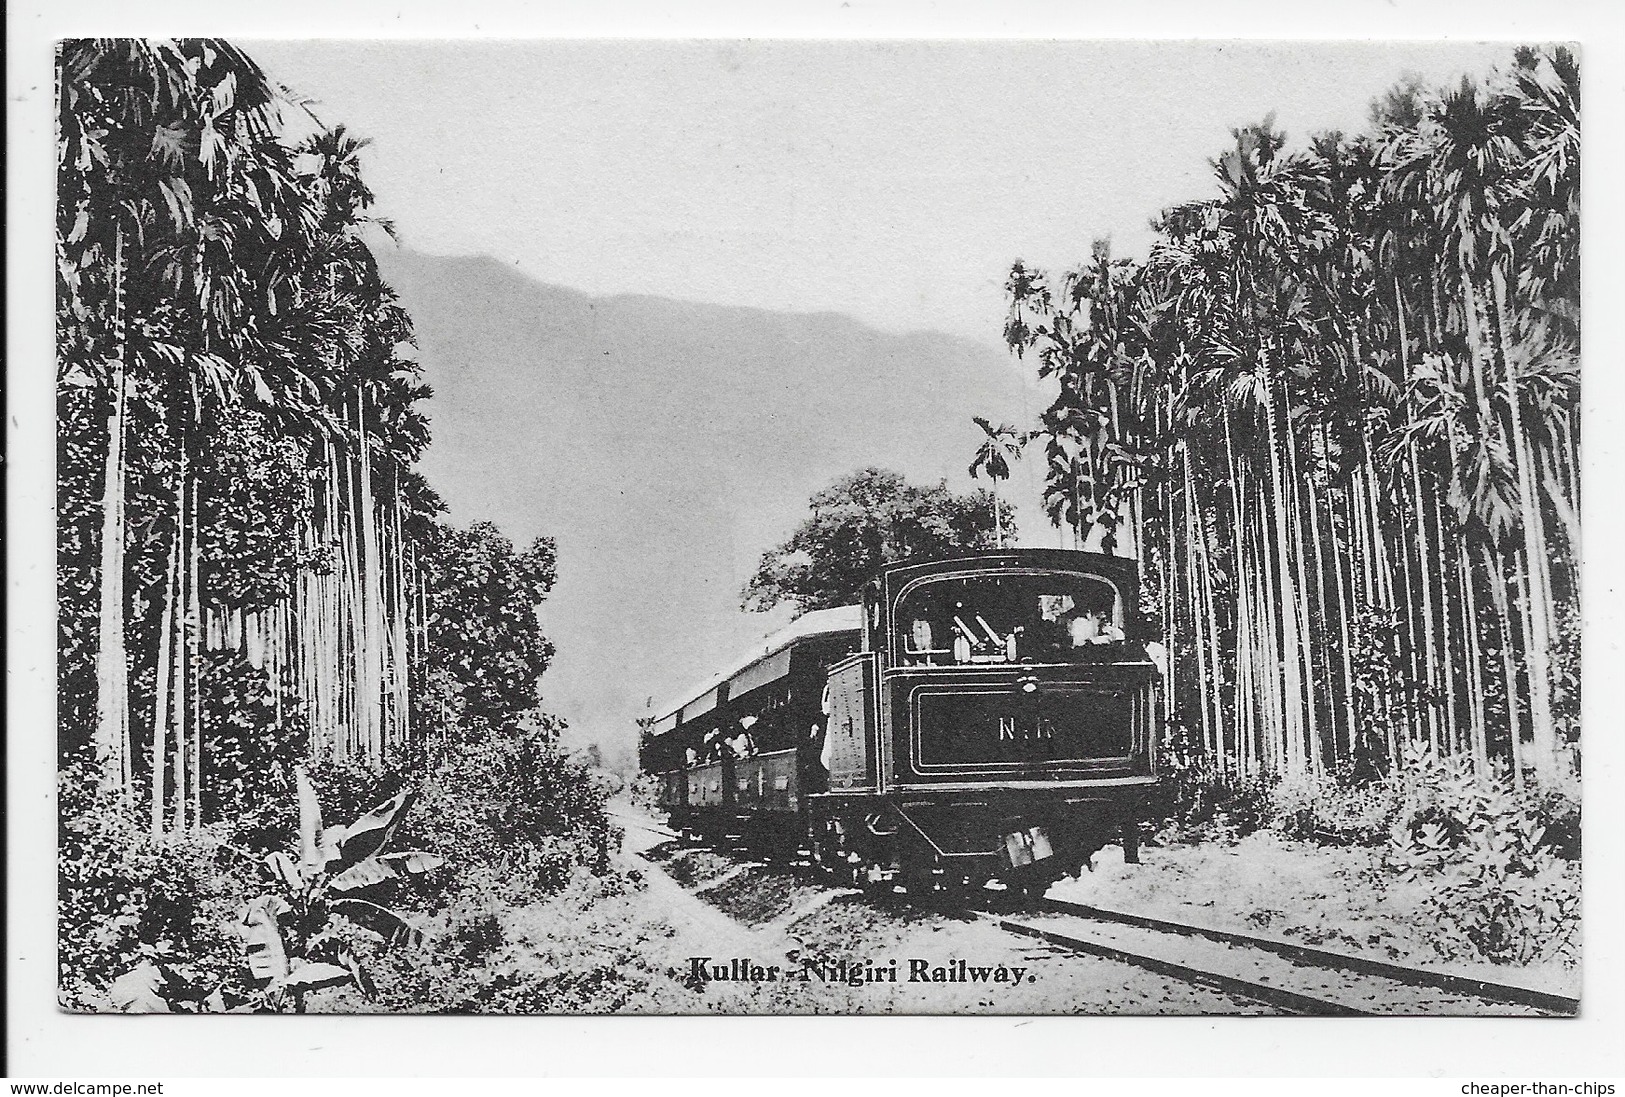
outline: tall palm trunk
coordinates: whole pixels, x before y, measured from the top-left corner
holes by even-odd
[[[180,454],[177,472],[177,517],[176,626],[179,632],[174,648],[171,674],[174,692],[173,704],[175,732],[172,759],[174,782],[172,829],[178,832],[185,831],[187,820],[186,808],[190,787],[187,750],[192,711],[190,700],[193,690],[187,670],[187,608],[190,603],[190,569],[186,564],[191,555],[190,542],[193,536],[187,485],[190,479],[188,442],[184,418],[177,414]]]
[[[1296,731],[1287,696],[1289,668],[1284,656],[1281,631],[1290,626],[1283,616],[1278,601],[1280,593],[1278,547],[1268,533],[1267,502],[1260,499],[1257,509],[1261,519],[1245,532],[1252,544],[1253,560],[1260,565],[1251,586],[1252,600],[1249,606],[1249,616],[1254,628],[1253,643],[1257,655],[1256,686],[1260,700],[1260,749],[1257,756],[1266,772],[1279,773],[1283,771]]]
[[[1413,723],[1413,731],[1419,732],[1426,727],[1429,749],[1437,754],[1439,747],[1436,724],[1426,720],[1424,712],[1425,692],[1420,686],[1424,676],[1424,656],[1414,639],[1420,629],[1421,615],[1418,605],[1418,588],[1420,583],[1417,572],[1412,566],[1413,556],[1411,549],[1414,538],[1402,537],[1394,543],[1393,550],[1397,554],[1404,598],[1404,626],[1399,632],[1410,688],[1407,692],[1413,702],[1409,707],[1408,717]],[[1396,521],[1402,532],[1408,507],[1396,506]],[[1417,568],[1425,569],[1426,560],[1417,560]]]
[[[1547,786],[1556,779],[1559,765],[1556,731],[1551,706],[1552,597],[1548,571],[1549,556],[1540,491],[1531,456],[1531,440],[1522,426],[1521,395],[1507,350],[1511,336],[1507,312],[1507,291],[1499,262],[1491,264],[1492,286],[1488,301],[1494,345],[1510,419],[1510,439],[1517,482],[1521,523],[1525,550],[1527,597],[1523,600],[1528,629],[1528,675],[1532,738],[1533,771],[1536,781]]]
[[[1509,740],[1509,755],[1514,783],[1521,786],[1524,780],[1522,733],[1522,722],[1518,701],[1518,680],[1514,653],[1518,644],[1512,628],[1504,571],[1495,552],[1486,545],[1483,551],[1487,580],[1498,625],[1503,694],[1506,703]]]
[[[1416,522],[1415,539],[1418,573],[1413,581],[1421,584],[1420,620],[1422,625],[1423,655],[1421,662],[1429,696],[1423,700],[1425,721],[1430,744],[1437,750],[1440,736],[1437,696],[1443,689],[1440,682],[1449,678],[1448,665],[1442,666],[1434,635],[1434,606],[1432,594],[1432,578],[1443,555],[1429,547],[1427,515],[1428,509],[1424,499],[1417,455],[1413,452],[1407,457],[1408,485],[1411,490],[1411,507]],[[1401,371],[1408,386],[1414,379],[1410,363],[1407,314],[1396,277],[1394,289]],[[1453,746],[1456,730],[1454,718],[1448,721],[1450,738]],[[1453,698],[1449,710],[1453,716]]]
[[[1420,475],[1413,466],[1413,489],[1416,495],[1425,557],[1429,565],[1423,574],[1427,587],[1428,629],[1425,639],[1431,653],[1429,663],[1436,695],[1430,710],[1437,716],[1441,704],[1443,719],[1453,752],[1461,749],[1463,732],[1455,672],[1460,665],[1453,653],[1453,618],[1448,580],[1451,555],[1446,543],[1434,494],[1424,498]]]
[[[125,636],[125,547],[124,441],[127,388],[127,338],[124,293],[124,233],[121,225],[115,234],[113,272],[113,357],[110,364],[112,403],[108,421],[108,443],[103,476],[97,664],[97,718],[95,754],[103,787],[130,796],[128,673]]]
[[[361,620],[357,689],[359,702],[359,721],[364,757],[375,766],[384,762],[384,745],[382,719],[382,699],[385,682],[383,651],[387,639],[382,612],[381,570],[378,523],[372,486],[371,453],[367,430],[365,387],[357,392],[359,439],[358,465],[360,496],[357,505],[359,510]]]
[[[1295,587],[1291,562],[1289,505],[1281,467],[1282,455],[1277,446],[1277,423],[1273,393],[1266,391],[1264,403],[1270,506],[1261,509],[1269,514],[1272,571],[1270,576],[1272,599],[1266,613],[1266,620],[1278,622],[1280,647],[1277,664],[1281,669],[1282,763],[1289,768],[1299,768],[1305,760],[1302,724],[1304,693],[1299,661],[1302,643],[1299,628],[1300,593]]]
[[[1322,629],[1328,631],[1335,612],[1327,600],[1325,544],[1320,525],[1320,501],[1312,473],[1305,480],[1305,503],[1309,518],[1308,538],[1314,565],[1316,600]],[[1326,721],[1321,735],[1317,740],[1322,767],[1335,767],[1337,756],[1339,711],[1330,639],[1318,646],[1325,660],[1326,704]],[[1342,607],[1340,598],[1334,615],[1341,619]],[[1332,563],[1334,572],[1339,566],[1334,558]],[[1340,581],[1335,588],[1340,590]]]
[[[347,760],[350,756],[344,721],[341,663],[343,639],[342,595],[347,588],[349,565],[347,522],[341,503],[341,476],[343,467],[337,444],[330,440],[326,446],[326,467],[324,471],[324,544],[330,555],[329,566],[318,582],[320,633],[313,655],[318,677],[318,699],[324,749],[340,760]]]
[[[1233,591],[1235,606],[1237,643],[1235,705],[1239,720],[1245,723],[1244,730],[1238,729],[1238,764],[1243,777],[1254,776],[1260,752],[1257,748],[1268,729],[1264,723],[1263,696],[1260,682],[1264,656],[1258,632],[1254,602],[1260,568],[1252,564],[1244,475],[1235,453],[1230,409],[1221,411],[1226,467],[1229,478],[1235,552]]]
[[[1218,671],[1217,646],[1213,641],[1212,599],[1205,578],[1207,550],[1200,510],[1196,501],[1188,444],[1181,446],[1181,463],[1185,496],[1185,543],[1186,581],[1193,621],[1193,642],[1197,659],[1198,685],[1196,692],[1200,708],[1204,747],[1210,758],[1223,758],[1224,738],[1222,708],[1212,702],[1218,699],[1221,683]]]
[[[1350,622],[1354,609],[1350,602],[1348,589],[1351,582],[1345,582],[1344,569],[1345,556],[1344,547],[1338,543],[1335,501],[1328,495],[1328,527],[1332,551],[1331,565],[1337,604],[1338,651],[1341,672],[1345,735],[1342,741],[1346,755],[1352,756],[1358,729],[1356,716],[1352,645],[1350,635]],[[1351,579],[1354,566],[1350,561]]]
[[[1579,512],[1572,500],[1573,488],[1571,477],[1566,468],[1566,456],[1561,441],[1558,437],[1544,454],[1537,454],[1541,483],[1547,500],[1552,506],[1563,541],[1563,551],[1554,555],[1553,563],[1572,563],[1580,558],[1581,532]],[[1568,574],[1570,588],[1577,586],[1571,565]]]
[[[181,549],[180,514],[177,506],[177,530],[170,549],[165,576],[164,607],[161,616],[157,662],[155,666],[154,712],[150,760],[150,831],[153,837],[160,837],[164,831],[164,812],[166,789],[166,756],[173,683],[172,657],[176,624]]]
[[[1220,640],[1220,623],[1217,616],[1211,558],[1212,552],[1207,532],[1207,524],[1199,509],[1196,515],[1197,576],[1201,591],[1200,604],[1205,625],[1204,641],[1208,655],[1207,662],[1212,679],[1211,684],[1202,690],[1203,697],[1210,702],[1214,724],[1214,735],[1220,757],[1224,754],[1227,735],[1227,724],[1221,691],[1225,681],[1224,662]]]
[[[1470,272],[1470,262],[1462,260],[1459,277],[1462,305],[1468,348],[1469,379],[1481,426],[1487,430],[1497,421],[1492,411],[1486,374],[1493,368],[1487,360],[1492,355],[1487,334],[1483,330],[1485,322],[1481,297]]]
[[[398,745],[404,748],[410,739],[410,690],[409,669],[411,660],[408,603],[408,577],[410,573],[401,520],[402,506],[400,491],[400,465],[394,465],[390,512],[392,540],[391,562],[392,568],[391,606],[393,646],[393,678],[394,724]]]
[[[1475,590],[1473,586],[1469,554],[1465,546],[1457,545],[1455,556],[1462,619],[1463,645],[1463,661],[1466,677],[1466,708],[1469,715],[1469,733],[1476,774],[1487,776],[1490,772],[1489,753],[1485,713],[1487,702],[1482,679],[1483,673]]]
[[[1285,546],[1293,565],[1291,577],[1296,587],[1296,595],[1285,608],[1296,617],[1297,650],[1290,655],[1296,661],[1301,661],[1301,698],[1305,728],[1302,749],[1310,772],[1319,772],[1323,767],[1315,677],[1315,652],[1317,645],[1310,609],[1318,601],[1323,607],[1324,601],[1321,580],[1318,574],[1312,588],[1308,580],[1302,521],[1303,507],[1298,488],[1301,472],[1292,420],[1289,394],[1283,379],[1281,427],[1285,441],[1284,454],[1286,459],[1285,496],[1286,511]]]
[[[204,611],[200,587],[201,554],[198,533],[199,485],[195,477],[192,482],[188,519],[193,529],[188,541],[188,557],[186,656],[190,685],[188,693],[192,703],[191,734],[187,760],[190,768],[191,818],[193,827],[201,827],[203,820],[202,789],[203,743],[202,666],[201,647]]]

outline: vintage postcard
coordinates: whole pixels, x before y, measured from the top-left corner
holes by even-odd
[[[1557,43],[727,40],[63,39],[56,48],[56,493],[60,1007],[74,1013],[1573,1015],[1580,1011],[1580,50]]]

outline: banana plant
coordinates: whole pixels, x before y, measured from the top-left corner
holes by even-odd
[[[433,871],[445,863],[436,855],[421,851],[389,851],[388,846],[416,796],[416,789],[405,790],[347,826],[324,826],[314,786],[302,766],[295,773],[300,823],[299,855],[277,851],[265,857],[265,866],[276,887],[249,900],[240,911],[237,928],[243,939],[245,961],[258,992],[245,1000],[231,1001],[221,989],[205,995],[160,960],[152,957],[114,982],[109,991],[115,1007],[128,1012],[206,1012],[303,1011],[306,994],[320,989],[351,985],[370,998],[374,992],[373,982],[331,918],[335,914],[395,945],[421,946],[425,935],[402,915],[378,903],[378,890],[390,881]]]

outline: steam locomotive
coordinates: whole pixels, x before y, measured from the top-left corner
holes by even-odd
[[[808,855],[845,883],[889,890],[899,882],[912,894],[980,887],[995,881],[1007,888],[1038,892],[1063,875],[1076,875],[1098,849],[1120,840],[1128,861],[1138,861],[1138,825],[1157,786],[1161,673],[1138,610],[1138,572],[1134,561],[1080,551],[1020,549],[970,557],[890,566],[866,588],[861,604],[806,613],[658,716],[642,744],[641,767],[658,778],[657,804],[683,834]]]

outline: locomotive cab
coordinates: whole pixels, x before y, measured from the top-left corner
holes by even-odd
[[[1141,640],[1136,567],[1131,560],[1061,550],[1018,550],[982,557],[889,568],[865,599],[865,652],[831,669],[830,784],[820,831],[848,862],[856,855],[871,880],[905,879],[913,889],[975,885],[991,880],[1035,888],[1079,868],[1107,841],[1123,840],[1127,858],[1136,859],[1137,820],[1156,781],[1155,748],[1159,730],[1158,671]],[[859,819],[859,805],[881,809]]]
[[[1138,612],[1137,566],[1132,560],[1066,550],[1011,550],[977,557],[894,565],[865,587],[860,605],[807,613],[665,711],[652,725],[645,766],[660,775],[660,803],[678,828],[793,851],[805,845],[827,870],[850,883],[886,887],[901,880],[915,893],[999,883],[1039,891],[1062,874],[1076,874],[1105,843],[1122,840],[1127,860],[1137,860],[1137,825],[1156,783],[1160,672],[1148,653]]]

